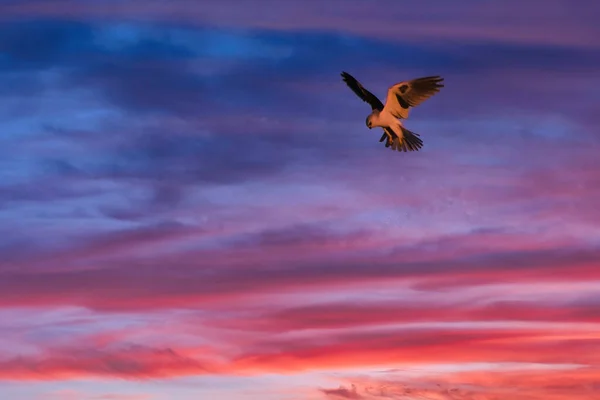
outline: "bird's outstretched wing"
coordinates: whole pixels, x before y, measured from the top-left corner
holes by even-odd
[[[409,108],[417,106],[440,90],[444,86],[442,83],[444,79],[439,76],[430,76],[401,82],[391,86],[388,90],[385,107],[385,110],[392,114],[395,118],[407,118],[409,113]]]
[[[344,81],[361,99],[369,104],[373,110],[377,110],[381,111],[384,107],[383,103],[373,94],[367,90],[352,76],[346,72],[342,72],[341,75]]]

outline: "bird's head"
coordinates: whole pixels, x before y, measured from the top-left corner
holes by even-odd
[[[366,119],[366,126],[370,129],[372,129],[372,115],[369,115]]]

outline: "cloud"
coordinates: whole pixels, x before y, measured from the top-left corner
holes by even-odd
[[[600,322],[600,317],[596,311],[598,300],[587,302],[565,300],[552,302],[524,300],[493,300],[489,298],[482,300],[455,298],[454,292],[448,292],[444,304],[436,298],[430,301],[416,300],[355,301],[324,303],[295,307],[269,308],[261,314],[252,308],[251,314],[244,318],[244,313],[233,314],[230,319],[223,317],[219,319],[218,326],[235,329],[269,333],[305,331],[316,329],[349,329],[399,324],[432,323],[470,323],[504,321],[538,322],[591,323]]]
[[[492,369],[480,372],[423,374],[411,377],[409,373],[388,374],[385,378],[375,376],[350,379],[353,383],[350,389],[343,385],[336,389],[320,389],[327,399],[359,399],[364,400],[417,398],[443,400],[482,400],[503,399],[530,400],[538,398],[561,400],[576,398],[585,400],[594,398],[597,389],[598,369],[589,367],[575,368],[558,366],[551,368],[534,367],[525,369],[514,368],[506,370],[499,365]]]
[[[194,359],[180,355],[171,349],[157,349],[140,346],[134,346],[129,348],[109,350],[75,349],[60,350],[41,357],[31,357],[23,356],[6,360],[0,362],[0,378],[6,380],[58,380],[91,377],[138,379],[160,378],[181,375],[189,375],[204,374],[208,372],[210,367]]]
[[[34,23],[28,22],[5,22],[0,29],[1,36],[0,43],[0,49],[3,53],[2,63],[3,69],[29,69],[29,71],[67,64],[73,64],[77,62],[76,52],[90,47],[94,39],[92,26],[83,22],[66,22],[50,20],[39,20]]]
[[[568,281],[597,279],[594,267],[599,251],[592,246],[569,245],[552,249],[542,248],[520,249],[523,243],[516,239],[497,250],[488,248],[489,243],[484,242],[461,255],[459,246],[469,243],[470,235],[454,242],[454,254],[441,247],[436,251],[431,239],[424,242],[414,241],[396,248],[387,241],[385,232],[369,231],[347,232],[339,234],[322,230],[299,230],[293,226],[287,231],[275,231],[275,241],[270,230],[254,235],[243,234],[234,240],[221,241],[220,246],[203,250],[169,251],[169,246],[176,249],[178,239],[210,240],[211,233],[199,228],[168,224],[90,238],[90,243],[65,249],[62,253],[43,253],[36,259],[22,260],[18,269],[9,264],[0,285],[4,305],[73,304],[100,309],[123,308],[159,308],[197,304],[235,296],[255,296],[262,293],[276,293],[282,290],[316,289],[333,285],[337,287],[352,286],[362,282],[409,282],[428,290],[476,284],[543,281],[550,282],[565,281],[563,270],[569,268]],[[442,237],[438,245],[449,239]]]
[[[334,398],[349,399],[355,399],[359,400],[364,398],[363,396],[358,394],[354,385],[352,385],[351,390],[341,386],[337,389],[322,389],[322,391],[326,396]]]
[[[138,395],[134,395],[112,394],[103,394],[105,395],[101,395],[97,396],[91,398],[97,400],[147,400],[152,399],[152,395],[142,394]]]
[[[90,335],[73,335],[86,330],[87,325],[79,323],[69,330],[69,325],[55,326],[54,331],[70,336],[70,340],[43,342],[40,350],[16,356],[4,350],[0,368],[0,380],[75,380],[85,378],[112,378],[135,379],[170,378],[206,375],[290,374],[311,371],[355,370],[359,368],[412,368],[428,370],[429,366],[443,364],[469,365],[476,362],[490,366],[508,363],[528,363],[550,368],[555,364],[593,366],[599,361],[594,350],[598,347],[598,340],[593,327],[570,324],[568,333],[556,324],[525,324],[521,326],[504,322],[481,324],[476,321],[457,324],[437,322],[428,324],[402,325],[383,327],[358,327],[326,330],[308,329],[304,332],[275,334],[254,333],[250,330],[240,333],[211,329],[210,318],[185,322],[175,312],[155,318],[153,323]],[[46,338],[52,331],[41,331]],[[167,318],[170,322],[167,327],[164,323]]]
[[[10,168],[27,168],[38,172],[38,178],[14,183],[7,179],[0,189],[0,202],[6,204],[42,198],[67,201],[83,197],[99,197],[106,189],[99,181],[117,183],[119,193],[126,187],[151,191],[148,213],[182,204],[195,184],[227,185],[253,179],[271,179],[294,172],[298,174],[312,164],[326,171],[358,156],[367,156],[367,136],[341,134],[348,129],[347,114],[364,107],[336,76],[350,64],[364,83],[379,93],[400,74],[424,73],[425,68],[448,77],[448,95],[429,102],[429,121],[488,114],[508,114],[509,110],[534,109],[540,115],[593,115],[586,102],[559,104],[549,99],[547,83],[540,84],[539,67],[560,61],[560,71],[545,70],[543,82],[552,79],[554,96],[568,96],[575,84],[583,93],[594,83],[585,73],[598,63],[598,52],[587,49],[533,45],[489,44],[420,45],[328,32],[277,32],[261,29],[229,32],[204,26],[188,27],[165,24],[31,20],[3,24],[2,47],[7,54],[2,66],[12,73],[28,73],[27,82],[37,82],[37,95],[20,99],[19,111],[37,109],[51,113],[52,93],[61,92],[60,101],[70,108],[78,104],[87,132],[69,125],[72,117],[50,122],[41,112],[37,136],[8,143],[8,151],[22,156],[19,162],[8,157]],[[466,146],[462,153],[471,153],[494,138],[482,138],[475,126],[458,134],[445,127],[440,140],[449,137],[453,146]],[[139,216],[120,207],[101,207],[118,218]],[[511,150],[532,144],[511,133]],[[41,157],[25,161],[24,149],[32,150]],[[110,112],[111,118],[99,119],[88,117],[99,112]],[[397,64],[398,60],[404,60],[401,71],[380,66]],[[512,67],[497,71],[504,60],[511,60]],[[13,87],[7,94],[23,93],[23,87]],[[578,141],[593,144],[592,137],[578,137]],[[357,61],[355,55],[360,50],[366,57]],[[559,138],[570,135],[568,124]],[[50,151],[49,139],[59,150]],[[83,93],[93,93],[95,101],[89,99]],[[359,175],[370,176],[369,168]],[[573,71],[585,78],[573,78]],[[549,157],[544,151],[535,157]],[[484,90],[486,101],[480,101]]]
[[[523,73],[540,74],[540,68],[552,61],[555,70],[544,69],[543,74],[558,74],[563,71],[592,72],[600,56],[597,51],[572,47],[528,44],[492,43],[417,44],[386,39],[363,37],[343,32],[303,31],[281,32],[257,28],[250,30],[226,30],[203,25],[192,27],[160,22],[153,23],[77,22],[32,19],[28,21],[6,23],[1,45],[6,54],[5,67],[19,69],[28,66],[41,70],[52,68],[67,73],[60,80],[64,87],[84,86],[98,89],[112,102],[131,111],[211,116],[216,109],[236,110],[254,108],[263,115],[274,116],[276,111],[295,109],[294,115],[314,116],[320,109],[313,100],[319,88],[313,86],[311,96],[303,96],[298,84],[317,80],[325,96],[330,90],[330,81],[334,78],[340,93],[347,91],[336,78],[341,70],[350,68],[358,74],[367,69],[382,71],[382,78],[393,73],[398,76],[399,70],[381,66],[393,65],[402,60],[401,72],[423,74],[425,70],[461,81],[466,71],[475,74],[489,73],[489,80],[497,80],[498,97],[505,100],[521,101],[514,91],[521,92],[524,88],[517,85],[509,92],[506,85]],[[391,78],[379,79],[374,83],[388,86]],[[519,84],[532,85],[535,81],[524,78]],[[457,95],[469,88],[462,81]],[[356,61],[356,52],[362,53],[365,57]],[[41,52],[29,42],[44,48]],[[469,84],[475,88],[481,90],[482,86]]]
[[[572,363],[595,366],[599,358],[588,352],[597,348],[598,341],[595,335],[584,330],[577,334],[567,335],[563,332],[549,333],[547,327],[517,328],[508,326],[504,328],[493,327],[459,328],[450,324],[443,328],[393,328],[328,334],[322,331],[319,335],[288,339],[271,340],[255,343],[236,358],[233,365],[241,371],[256,371],[275,370],[288,373],[312,370],[332,370],[357,367],[368,368],[373,367],[425,366],[429,364],[450,363],[539,363],[543,364]]]
[[[16,4],[8,4],[3,7],[3,18],[34,16],[104,20],[155,21],[166,21],[184,24],[211,24],[223,27],[261,28],[281,31],[302,30],[345,32],[374,37],[401,38],[406,41],[444,40],[449,41],[473,41],[482,40],[555,45],[572,45],[584,47],[594,47],[594,42],[589,40],[596,32],[590,15],[568,6],[564,0],[551,1],[542,9],[536,6],[510,1],[506,8],[491,4],[468,1],[458,6],[448,6],[445,2],[435,1],[394,9],[394,2],[384,2],[377,8],[370,8],[368,12],[364,12],[364,5],[359,1],[333,1],[322,7],[310,4],[299,9],[292,4],[276,4],[269,0],[261,0],[254,8],[238,14],[229,12],[237,3],[230,1],[208,1],[202,9],[191,9],[185,1],[176,1],[166,6],[163,2],[134,0],[96,4],[63,0],[50,7],[42,1],[27,1]],[[547,26],[559,27],[548,33]],[[518,16],[506,10],[519,10]],[[361,24],[354,23],[357,17],[361,17]],[[588,5],[592,10],[596,5],[591,1]],[[270,13],[263,13],[264,8],[271,9]]]

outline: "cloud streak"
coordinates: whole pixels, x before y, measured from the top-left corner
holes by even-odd
[[[457,400],[512,398],[520,400],[531,399],[541,396],[554,400],[561,400],[575,397],[583,399],[592,399],[597,389],[598,370],[586,368],[563,368],[559,366],[554,369],[534,369],[489,371],[484,374],[470,372],[443,377],[433,375],[414,378],[403,378],[390,374],[390,378],[369,380],[355,379],[360,386],[353,384],[349,387],[341,386],[336,389],[322,389],[322,393],[329,399],[357,399],[361,400],[380,399],[404,399],[410,396],[428,399]],[[563,384],[567,380],[576,384]]]
[[[22,357],[10,359],[0,363],[3,379],[40,380],[58,380],[91,377],[146,378],[155,378],[182,375],[206,374],[207,368],[197,361],[179,355],[171,349],[154,349],[138,346],[130,349],[121,349],[117,351],[107,351],[86,349],[82,351],[72,351],[50,355],[39,359],[34,359]]]
[[[387,1],[377,8],[373,7],[366,12],[359,1],[344,2],[337,0],[323,7],[308,5],[299,11],[290,5],[278,4],[270,0],[257,1],[255,7],[243,13],[227,12],[236,5],[231,0],[205,3],[201,8],[191,8],[187,1],[177,1],[167,6],[159,1],[142,2],[135,0],[99,4],[81,3],[70,0],[57,1],[52,7],[42,1],[28,1],[18,4],[8,4],[3,7],[5,18],[28,16],[141,20],[159,20],[182,23],[213,24],[230,28],[263,28],[279,30],[326,30],[357,33],[379,37],[399,37],[420,41],[446,39],[502,41],[567,45],[594,46],[590,39],[595,31],[589,15],[571,7],[563,0],[552,1],[542,8],[536,5],[525,5],[511,0],[506,8],[491,4],[482,4],[472,0],[451,8],[440,0],[429,1],[418,5],[393,7],[395,3]],[[363,24],[352,23],[357,12],[363,17]],[[549,32],[542,29],[547,24],[561,27]],[[515,17],[508,9],[519,9],[519,16]],[[460,25],[460,19],[472,21],[468,26]],[[401,16],[404,24],[394,24]],[[598,6],[588,3],[591,10]],[[522,25],[523,21],[536,21]]]

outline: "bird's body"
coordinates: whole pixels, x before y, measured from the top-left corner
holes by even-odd
[[[403,126],[401,121],[390,113],[384,108],[382,111],[375,110],[370,114],[371,128],[375,127],[388,128],[392,130],[398,137],[402,135],[401,127]]]
[[[403,126],[401,119],[408,118],[410,108],[418,105],[437,92],[442,86],[443,78],[438,76],[424,77],[398,83],[388,88],[385,105],[374,95],[363,87],[356,79],[346,72],[342,72],[343,81],[364,101],[371,105],[372,111],[365,121],[368,128],[381,127],[385,131],[379,142],[386,140],[386,146],[399,151],[417,151],[422,147],[423,143],[418,134],[410,131]]]
[[[367,118],[366,125],[371,129],[376,127],[380,127],[384,129],[384,136],[382,137],[387,137],[388,142],[392,143],[395,137],[400,138],[397,140],[402,141],[403,135],[402,129],[402,125],[401,121],[388,112],[384,110],[380,111],[375,109]]]

